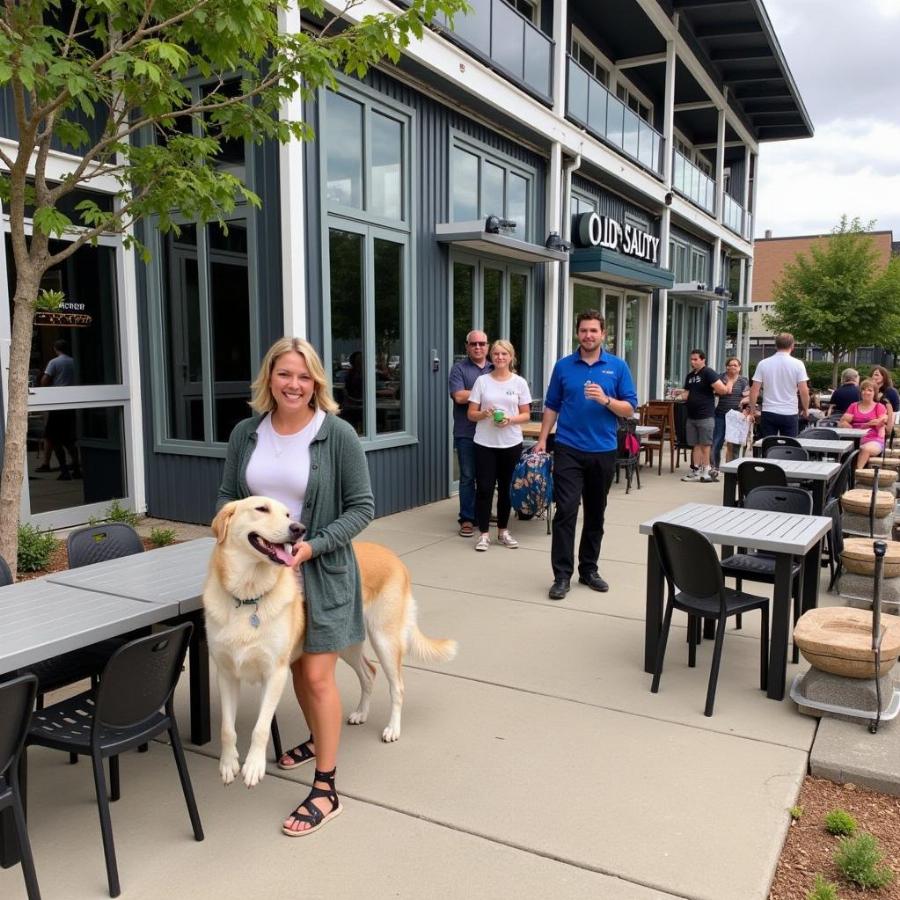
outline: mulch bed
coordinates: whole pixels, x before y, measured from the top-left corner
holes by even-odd
[[[816,874],[820,873],[838,886],[838,893],[841,898],[869,896],[875,900],[900,900],[900,798],[871,791],[850,784],[840,785],[827,780],[810,776],[805,779],[797,804],[802,810],[802,815],[790,827],[771,889],[770,900],[804,900],[814,884]],[[895,881],[880,890],[864,891],[843,878],[832,861],[839,839],[826,832],[823,823],[824,815],[837,807],[854,816],[858,824],[858,832],[869,832],[877,838],[884,855],[884,860],[895,872]]]
[[[34,579],[52,573],[68,569],[68,561],[67,550],[65,542],[61,541],[56,548],[51,556],[47,567],[43,569],[33,572],[18,572],[16,580],[19,582]],[[145,550],[149,550],[154,549],[156,545],[148,538],[142,538],[142,542]],[[177,540],[172,543],[181,543]]]

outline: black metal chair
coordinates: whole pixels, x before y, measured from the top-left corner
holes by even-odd
[[[783,446],[772,446],[764,454],[764,458],[775,459],[782,459],[807,461],[809,458],[809,453],[805,448],[798,446],[792,446],[787,445]]]
[[[40,893],[27,831],[18,773],[19,762],[27,734],[37,689],[37,678],[32,675],[24,675],[0,684],[0,811],[11,808],[19,847],[19,851],[28,900],[40,900]]]
[[[855,449],[844,461],[838,474],[829,487],[826,497],[822,515],[832,519],[832,527],[826,537],[826,561],[830,571],[829,591],[833,590],[842,574],[842,562],[841,555],[844,546],[842,516],[842,509],[840,503],[840,498],[847,489],[850,483],[859,451]]]
[[[67,540],[68,565],[70,569],[123,557],[142,552],[144,548],[140,537],[132,527],[124,523],[111,523],[83,528],[70,533]]]
[[[750,491],[758,487],[767,486],[785,487],[787,483],[784,471],[781,467],[761,460],[749,459],[742,462],[738,467],[737,475],[739,503],[743,506],[743,499]]]
[[[798,487],[782,487],[764,486],[753,489],[744,499],[744,507],[749,509],[784,512],[799,515],[811,515],[813,502],[810,493]],[[735,578],[736,589],[741,590],[744,580],[774,585],[776,563],[774,555],[766,551],[747,552],[739,551],[721,561],[723,575]],[[793,616],[794,624],[799,619],[802,607],[802,561],[792,561],[791,577],[792,581]],[[794,645],[792,659],[795,663],[799,661],[799,649]]]
[[[768,450],[773,447],[784,447],[786,446],[797,447],[801,446],[797,439],[789,436],[771,435],[762,439],[761,444],[761,455],[764,459],[768,454]]]
[[[807,428],[800,433],[799,437],[806,439],[835,440],[842,440],[841,436],[832,428],[819,426],[813,426]]]
[[[129,642],[114,653],[103,672],[97,689],[83,693],[34,713],[28,743],[91,757],[96,791],[110,897],[119,896],[120,887],[108,801],[119,799],[120,791],[118,755],[136,748],[162,733],[168,734],[196,841],[202,841],[204,837],[173,709],[174,690],[180,675],[192,628],[191,623],[184,623]],[[109,759],[109,795],[103,768],[104,757]]]
[[[712,716],[727,619],[739,613],[760,609],[762,620],[760,646],[760,689],[765,690],[767,686],[768,666],[769,599],[748,594],[725,586],[721,567],[714,547],[699,531],[683,526],[658,522],[652,525],[660,562],[668,588],[668,598],[657,650],[656,668],[651,687],[653,694],[658,692],[673,609],[678,609],[688,614],[689,654],[688,666],[696,666],[696,648],[699,638],[701,619],[717,620],[713,654],[704,715]]]
[[[5,559],[0,555],[0,587],[12,584],[13,583],[13,579],[11,571]]]
[[[637,422],[633,419],[619,419],[617,429],[617,450],[615,462],[616,481],[618,485],[620,477],[620,470],[624,468],[626,480],[626,495],[631,491],[632,478],[636,479],[637,489],[641,489],[640,478],[640,443],[637,438],[635,430]],[[629,433],[638,447],[637,452],[631,452],[628,447],[628,437]]]

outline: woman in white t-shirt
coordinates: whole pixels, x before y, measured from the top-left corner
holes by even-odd
[[[508,525],[511,508],[509,492],[513,470],[521,454],[523,438],[521,424],[529,420],[531,397],[527,382],[513,371],[516,359],[513,346],[508,340],[497,340],[492,345],[490,356],[494,369],[476,380],[469,397],[467,417],[477,425],[474,439],[476,455],[476,522],[481,533],[474,550],[486,551],[490,543],[489,524],[492,497],[496,484],[498,491],[497,516],[498,542],[511,549],[518,547],[518,542],[509,534]]]

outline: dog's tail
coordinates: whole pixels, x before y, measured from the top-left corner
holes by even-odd
[[[456,641],[451,639],[437,639],[429,638],[420,631],[417,624],[412,623],[408,632],[408,653],[423,662],[448,662],[456,656],[458,646]]]

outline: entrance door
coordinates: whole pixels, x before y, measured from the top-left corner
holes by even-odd
[[[121,241],[101,238],[97,247],[84,247],[46,274],[41,287],[64,292],[65,301],[58,311],[37,313],[32,335],[26,463],[27,476],[21,499],[21,519],[43,528],[58,528],[86,522],[92,516],[102,516],[113,500],[132,507],[133,468],[129,451],[130,417],[129,389],[123,376],[121,345],[122,324],[118,299],[121,292]],[[9,301],[0,312],[0,336],[10,334],[15,276],[10,240],[7,233],[0,275],[4,269]],[[65,247],[62,241],[51,241],[51,254]]]
[[[531,356],[532,333],[530,329],[531,315],[532,273],[530,267],[455,253],[451,256],[451,289],[452,365],[466,356],[465,337],[473,329],[484,330],[490,341],[500,338],[510,340],[516,351],[518,373],[530,382],[533,363]],[[455,455],[452,450],[452,431],[451,427],[450,454],[451,492],[458,489],[458,470]]]

